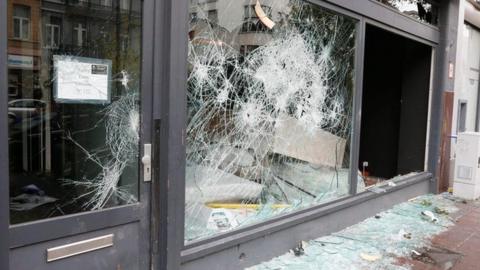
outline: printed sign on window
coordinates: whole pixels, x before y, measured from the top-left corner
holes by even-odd
[[[111,60],[80,57],[54,55],[54,62],[55,73],[54,96],[56,102],[71,103],[110,103],[111,76],[111,68],[112,64]]]

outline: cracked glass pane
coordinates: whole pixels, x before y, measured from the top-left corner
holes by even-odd
[[[432,0],[375,0],[381,3],[391,7],[406,15],[426,23],[433,25],[438,25],[438,18],[439,14],[438,3]]]
[[[232,0],[202,1],[190,0],[190,11],[188,67],[188,101],[185,236],[187,242],[211,236],[307,207],[320,204],[346,196],[349,192],[350,140],[352,118],[355,39],[356,21],[303,1],[285,0],[244,2]],[[364,184],[360,180],[359,189]]]
[[[140,119],[139,106],[140,82],[142,1],[134,0],[122,5],[123,1],[23,1],[9,0],[8,25],[9,29],[8,50],[8,92],[10,199],[10,222],[13,224],[86,211],[95,210],[136,202],[138,195],[138,152]],[[14,12],[17,10],[27,10],[31,12]],[[23,36],[22,31],[30,34]]]

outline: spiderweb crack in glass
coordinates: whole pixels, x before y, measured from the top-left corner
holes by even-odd
[[[87,191],[74,199],[76,201],[84,198],[83,208],[93,210],[104,208],[110,199],[114,198],[122,201],[128,203],[136,201],[135,196],[130,191],[128,186],[120,186],[119,182],[126,167],[135,162],[138,158],[139,128],[140,121],[139,106],[139,99],[137,91],[129,91],[128,86],[128,73],[122,70],[122,85],[126,87],[127,93],[109,105],[101,113],[105,115],[100,122],[103,122],[106,131],[105,136],[105,149],[89,151],[77,142],[71,135],[67,135],[67,139],[74,143],[76,146],[82,150],[86,157],[100,168],[100,172],[93,178],[87,178],[85,175],[82,180],[64,179],[65,185],[74,185],[80,187],[84,187]],[[97,122],[97,126],[102,124]]]
[[[86,213],[90,210],[110,208],[136,202],[139,192],[139,167],[138,150],[140,119],[140,104],[142,53],[142,0],[110,1],[109,6],[85,5],[73,9],[68,1],[26,1],[28,11],[21,16],[32,23],[28,40],[8,40],[8,52],[23,52],[15,57],[23,62],[8,67],[8,121],[10,225],[73,214]],[[19,7],[9,0],[9,17],[25,10],[26,6]]]
[[[241,27],[234,27],[236,2],[224,0],[216,2],[220,8],[218,22],[201,17],[208,13],[197,6],[199,17],[191,21],[188,60],[188,114],[187,137],[186,200],[186,237],[191,240],[206,236],[216,232],[206,229],[205,222],[212,219],[206,202],[235,202],[240,206],[259,204],[258,211],[249,211],[238,224],[242,225],[269,218],[287,211],[337,198],[348,194],[348,154],[351,123],[353,62],[355,34],[355,22],[302,1],[273,1],[269,17],[276,23],[273,30],[264,29],[256,32],[242,33]],[[290,206],[282,209],[270,206],[286,203]],[[253,50],[241,52],[252,43]],[[223,16],[231,16],[228,21],[222,20]]]

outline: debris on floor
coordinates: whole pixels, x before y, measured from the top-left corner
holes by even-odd
[[[304,245],[304,243],[302,242],[300,243],[293,249],[291,251],[294,255],[298,257],[299,256],[301,256],[305,254]]]
[[[461,254],[444,248],[432,246],[433,247],[424,248],[420,250],[422,251],[417,251],[413,250],[411,256],[414,260],[422,262],[429,265],[433,265],[441,269],[451,269],[455,264],[458,261],[462,258]]]
[[[438,195],[426,195],[415,198],[395,206],[391,209],[380,213],[357,224],[330,235],[306,242],[302,245],[303,255],[292,252],[273,259],[269,261],[250,268],[247,270],[320,269],[324,270],[335,269],[410,269],[410,265],[400,265],[397,260],[402,257],[428,260],[433,264],[444,269],[449,269],[461,255],[450,251],[431,246],[430,241],[432,237],[445,231],[454,223],[447,213],[454,213],[458,210],[455,204],[455,200],[449,193]],[[438,254],[448,254],[447,258]]]
[[[432,222],[437,222],[438,220],[435,216],[431,211],[426,210],[421,213],[426,219]]]

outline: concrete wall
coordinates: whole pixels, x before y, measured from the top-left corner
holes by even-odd
[[[477,131],[480,126],[478,112],[479,89],[480,69],[480,10],[467,0],[461,0],[459,11],[457,43],[457,50],[455,66],[455,80],[453,110],[451,137],[450,162],[450,170],[449,181],[451,187],[453,182],[453,172],[455,164],[455,152],[456,140],[455,136],[458,134],[459,112],[459,102],[467,102],[466,131]]]

